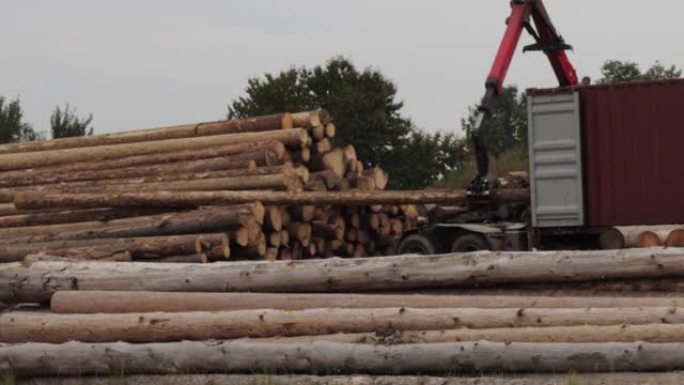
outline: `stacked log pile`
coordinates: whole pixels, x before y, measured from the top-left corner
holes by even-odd
[[[0,368],[15,376],[60,376],[100,376],[139,374],[147,381],[217,379],[256,382],[255,372],[273,375],[273,384],[297,380],[325,384],[332,380],[331,374],[346,374],[372,384],[393,379],[398,383],[419,384],[439,379],[388,376],[419,374],[473,376],[487,374],[578,373],[577,378],[594,378],[580,373],[659,372],[684,369],[684,290],[642,292],[633,282],[681,281],[684,277],[684,249],[657,248],[613,251],[570,252],[486,253],[290,261],[250,261],[192,265],[79,261],[35,261],[0,264],[0,300],[15,307],[0,314]],[[555,376],[493,377],[491,383],[512,384],[562,381]],[[618,383],[649,383],[647,377],[609,374]],[[652,376],[661,380],[682,378],[679,372]],[[49,305],[49,309],[23,309],[29,303]],[[548,288],[554,286],[565,289],[550,296]],[[490,383],[463,378],[461,383]],[[299,377],[292,374],[320,375]]]
[[[239,120],[222,121],[39,142],[0,145],[0,262],[17,261],[29,255],[35,260],[56,259],[119,261],[207,262],[231,259],[286,260],[334,256],[357,257],[393,254],[398,236],[416,226],[419,212],[416,204],[434,201],[464,201],[464,191],[427,191],[405,192],[384,191],[389,177],[380,167],[369,167],[358,159],[353,145],[336,147],[331,143],[337,130],[326,111],[317,110],[298,113],[284,113]]]

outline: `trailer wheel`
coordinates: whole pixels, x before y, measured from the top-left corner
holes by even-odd
[[[414,254],[427,255],[436,254],[436,248],[433,242],[426,236],[419,234],[413,234],[403,239],[400,243],[397,248],[397,252],[399,255],[406,254]]]
[[[472,233],[468,233],[460,236],[454,241],[451,248],[451,252],[472,252],[486,250],[491,250],[490,246],[486,239],[482,236],[478,234]]]

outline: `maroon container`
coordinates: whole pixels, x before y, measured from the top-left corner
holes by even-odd
[[[587,226],[644,225],[684,223],[684,80],[647,82],[579,87],[582,119],[585,205],[586,221]]]

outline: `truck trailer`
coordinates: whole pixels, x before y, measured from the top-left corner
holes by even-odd
[[[548,89],[528,89],[529,186],[530,201],[517,204],[495,202],[474,194],[473,199],[448,221],[429,225],[405,234],[398,247],[398,253],[432,253],[485,250],[574,249],[595,249],[617,247],[613,238],[621,236],[620,229],[641,226],[656,228],[666,225],[684,223],[684,157],[682,151],[684,143],[684,80],[660,81],[597,85],[581,85]]]

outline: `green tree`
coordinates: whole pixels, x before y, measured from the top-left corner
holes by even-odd
[[[390,188],[418,188],[427,186],[438,176],[439,170],[445,170],[456,166],[455,157],[444,155],[457,150],[448,146],[456,146],[457,140],[450,136],[426,134],[415,128],[412,122],[401,115],[402,103],[397,100],[397,90],[394,84],[377,70],[368,68],[360,71],[347,59],[338,57],[328,61],[325,65],[312,68],[293,68],[275,75],[267,74],[262,78],[249,79],[245,95],[232,102],[228,108],[228,118],[239,118],[288,111],[310,110],[320,107],[330,111],[338,128],[335,144],[352,143],[356,148],[359,158],[368,164],[378,164],[390,172]]]
[[[55,109],[52,114],[50,119],[52,136],[53,139],[70,137],[92,135],[94,130],[89,126],[93,119],[92,114],[85,118],[79,118],[76,114],[76,109],[72,110],[68,103],[62,110],[58,105]]]
[[[491,117],[486,120],[482,130],[488,151],[493,157],[497,158],[503,154],[511,150],[521,150],[522,154],[526,154],[527,144],[527,117],[526,96],[518,91],[517,86],[510,86],[505,88],[502,95],[498,100]],[[469,116],[461,121],[462,127],[465,133],[470,135],[474,127],[477,117],[479,113],[476,106],[469,107]]]
[[[674,65],[667,67],[657,60],[649,69],[644,72],[641,71],[639,64],[633,62],[614,60],[609,60],[603,63],[601,70],[602,78],[598,80],[599,84],[619,82],[663,80],[680,78],[683,72]]]
[[[41,135],[34,130],[31,125],[23,121],[23,111],[18,98],[8,102],[4,97],[0,97],[0,143],[6,143],[24,141],[32,141],[41,139]]]

